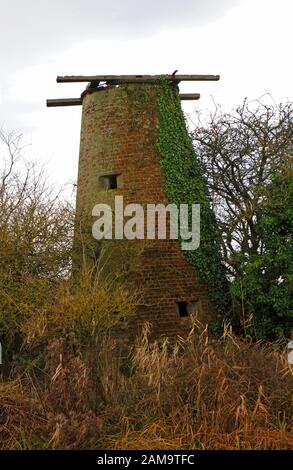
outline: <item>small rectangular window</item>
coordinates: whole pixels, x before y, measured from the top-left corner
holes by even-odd
[[[113,190],[118,189],[122,187],[122,175],[118,174],[109,174],[111,175],[106,175],[102,176],[99,178],[100,184],[100,188],[106,190]]]
[[[182,302],[177,302],[177,311],[180,317],[187,317],[194,314],[198,312],[199,301],[191,301],[185,302],[187,301],[180,301]]]
[[[177,304],[178,312],[181,318],[182,317],[187,317],[188,315],[187,302],[178,302]]]

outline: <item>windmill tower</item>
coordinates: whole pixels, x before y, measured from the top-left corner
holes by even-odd
[[[88,86],[79,98],[69,99],[47,100],[47,106],[67,106],[82,105],[82,117],[76,212],[76,240],[82,240],[82,244],[76,243],[76,253],[75,266],[79,266],[84,256],[88,259],[100,258],[100,262],[103,266],[103,272],[123,280],[130,289],[142,289],[142,299],[135,320],[131,322],[130,328],[136,328],[141,322],[150,321],[155,335],[168,334],[166,335],[185,334],[190,328],[190,315],[195,312],[206,322],[213,316],[209,295],[210,286],[202,281],[198,272],[181,248],[178,240],[168,239],[139,239],[135,240],[115,239],[98,242],[92,237],[93,215],[93,207],[98,204],[107,204],[115,210],[115,196],[123,196],[123,205],[139,204],[145,207],[149,204],[168,204],[172,202],[166,188],[171,186],[165,172],[169,162],[163,162],[158,143],[160,137],[161,121],[160,98],[165,92],[165,104],[168,115],[172,119],[172,111],[179,99],[186,100],[199,99],[199,94],[180,94],[178,86],[180,81],[219,80],[219,76],[207,75],[174,75],[150,76],[78,76],[58,77],[56,82],[88,82]],[[189,139],[187,130],[184,124],[183,140]],[[183,174],[186,157],[182,157],[182,168]],[[184,123],[183,115],[180,107],[179,118]],[[180,147],[175,158],[180,159]]]

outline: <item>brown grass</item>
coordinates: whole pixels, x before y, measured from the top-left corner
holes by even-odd
[[[34,448],[59,449],[107,448],[116,449],[293,449],[293,419],[292,406],[293,372],[287,364],[285,353],[274,351],[271,344],[256,343],[236,338],[227,327],[221,340],[210,339],[206,327],[196,324],[188,339],[166,340],[149,343],[147,326],[127,359],[119,358],[114,340],[106,336],[91,354],[75,354],[67,338],[50,340],[45,355],[45,363],[42,371],[34,369],[13,380],[0,384],[0,449],[30,449]]]

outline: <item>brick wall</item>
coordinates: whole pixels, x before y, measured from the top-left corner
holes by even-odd
[[[97,243],[91,235],[91,229],[94,219],[91,215],[93,205],[103,202],[113,205],[115,195],[124,195],[124,204],[135,203],[143,204],[156,203],[169,204],[164,189],[164,176],[161,169],[159,155],[155,145],[158,133],[158,118],[156,102],[159,85],[135,84],[126,84],[118,87],[112,86],[85,96],[83,106],[77,198],[77,224],[76,233],[82,233],[88,252],[93,254],[97,248]],[[146,320],[151,321],[154,335],[167,334],[185,334],[190,329],[190,318],[179,316],[177,302],[184,301],[199,301],[199,317],[207,322],[211,317],[211,310],[207,295],[207,288],[201,284],[196,273],[176,240],[147,240],[119,241],[113,240],[102,242],[107,271],[113,274],[123,272],[126,282],[130,289],[142,289],[143,293],[141,304],[137,312],[136,320],[131,323],[131,328]],[[122,175],[122,188],[111,190],[102,190],[99,177],[113,173]],[[77,259],[81,257],[81,246],[77,243]]]

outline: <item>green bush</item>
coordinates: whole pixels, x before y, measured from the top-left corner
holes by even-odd
[[[243,268],[243,275],[236,278],[232,287],[235,297],[244,305],[246,317],[251,315],[252,320],[248,329],[250,333],[262,338],[274,338],[290,334],[293,329],[293,242],[292,238],[293,228],[293,174],[292,169],[289,165],[284,167],[283,171],[276,174],[266,191],[264,204],[262,208],[261,221],[258,227],[259,235],[262,241],[262,247],[258,254],[242,258]]]

